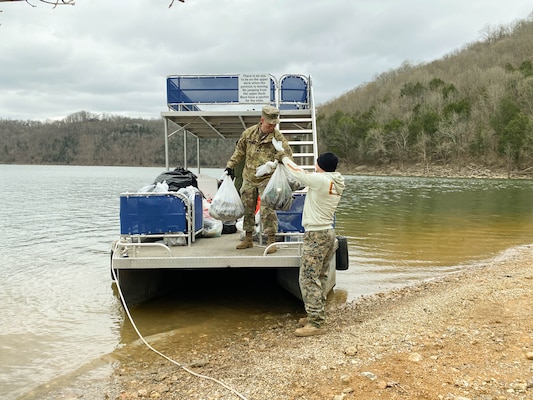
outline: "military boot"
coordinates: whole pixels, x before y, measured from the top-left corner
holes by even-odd
[[[318,335],[324,334],[326,333],[326,329],[322,327],[317,327],[309,323],[307,323],[304,327],[296,329],[294,333],[296,336],[303,337]]]
[[[236,249],[241,249],[252,248],[253,246],[252,232],[246,232],[246,234],[245,238],[241,243],[236,246]]]
[[[267,240],[267,247],[272,244],[276,242],[274,234],[269,234]],[[269,247],[267,251],[268,254],[274,253],[277,251],[277,247],[274,245],[270,247]]]

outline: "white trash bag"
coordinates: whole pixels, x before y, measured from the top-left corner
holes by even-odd
[[[222,183],[215,194],[209,208],[209,214],[211,217],[221,221],[235,221],[244,215],[244,206],[232,179],[229,175],[225,174]]]
[[[290,186],[288,177],[289,173],[284,164],[280,164],[276,169],[272,175],[263,192],[261,199],[261,203],[269,206],[275,210],[289,210],[293,202],[292,189]]]
[[[273,161],[268,161],[265,163],[256,168],[256,171],[255,176],[258,177],[266,175],[272,173],[276,168],[278,164],[277,160]]]
[[[155,184],[151,184],[143,187],[138,190],[137,193],[168,193],[169,189],[169,187],[168,182],[164,181],[162,182],[158,182]]]

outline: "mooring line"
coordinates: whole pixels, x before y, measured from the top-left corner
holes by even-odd
[[[191,370],[182,364],[172,359],[166,355],[162,353],[149,344],[141,334],[136,325],[127,306],[117,277],[114,269],[111,267],[112,274],[124,309],[127,315],[129,320],[138,336],[143,343],[151,350],[160,356],[164,358],[170,362],[176,365],[184,370],[194,376],[205,379],[210,380],[222,386],[243,400],[247,400],[249,399],[225,383],[215,378],[205,375],[197,373]]]

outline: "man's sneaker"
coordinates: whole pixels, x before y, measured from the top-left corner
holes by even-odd
[[[316,327],[308,323],[304,327],[296,329],[294,333],[296,336],[303,337],[318,335],[320,335],[326,333],[326,332],[325,328],[320,327]]]

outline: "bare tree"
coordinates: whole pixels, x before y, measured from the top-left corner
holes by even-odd
[[[59,5],[75,5],[75,0],[57,0],[53,1],[47,0],[34,0],[40,2],[54,5],[54,8]],[[37,7],[28,0],[0,0],[0,2],[21,1],[23,1],[33,7]],[[174,0],[172,0],[169,6],[169,9],[174,4]],[[186,1],[184,0],[177,0],[183,3]]]
[[[40,2],[54,5],[54,8],[59,5],[73,5],[75,4],[75,0],[58,0],[54,1],[42,0],[35,0]],[[0,0],[0,2],[17,1],[23,1],[33,7],[37,7],[28,0]]]

